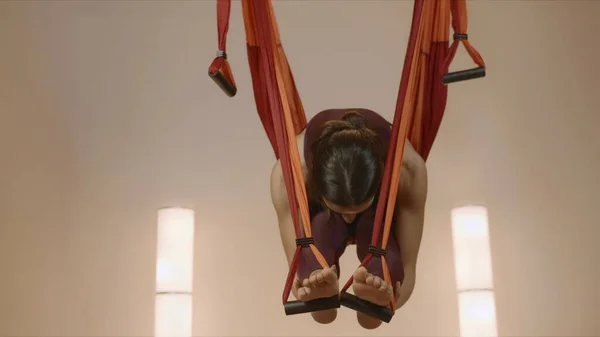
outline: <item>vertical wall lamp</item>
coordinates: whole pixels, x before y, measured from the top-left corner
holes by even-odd
[[[173,207],[159,209],[157,223],[157,249],[156,272],[155,317],[155,337],[192,337],[192,296],[195,213],[192,209]]]
[[[456,282],[459,310],[460,337],[497,337],[497,326],[490,243],[489,235],[488,214],[485,206],[469,205],[455,208],[451,212],[452,232],[453,240]]]

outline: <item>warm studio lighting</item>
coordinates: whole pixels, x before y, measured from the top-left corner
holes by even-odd
[[[487,209],[482,206],[465,206],[454,208],[451,213],[456,281],[459,309],[460,333],[461,337],[497,337],[497,328],[490,246]]]
[[[158,212],[157,243],[155,317],[155,337],[189,337],[192,333],[192,294],[193,272],[193,259],[195,215],[193,209],[175,208],[162,208]]]

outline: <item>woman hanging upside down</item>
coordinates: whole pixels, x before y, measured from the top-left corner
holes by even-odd
[[[316,245],[331,267],[323,269],[309,249],[304,249],[292,291],[297,300],[305,301],[332,296],[339,293],[339,259],[348,244],[356,243],[358,259],[362,261],[366,257],[371,239],[379,189],[382,180],[388,145],[391,134],[391,124],[375,112],[364,109],[333,109],[322,111],[310,120],[297,139],[308,194],[313,237]],[[383,279],[383,272],[380,258],[373,258],[366,268],[360,266],[354,273],[353,293],[358,297],[379,305],[388,305],[391,294],[395,294],[396,308],[400,308],[410,297],[415,286],[416,264],[423,230],[424,210],[427,193],[427,173],[424,161],[407,140],[401,170],[401,177],[390,237],[387,249],[387,256],[393,287],[389,286]],[[290,265],[296,248],[294,227],[281,166],[278,160],[271,173],[271,195],[278,219],[282,243]],[[324,324],[331,323],[337,317],[337,308],[312,313],[314,320]],[[357,312],[358,322],[366,329],[376,329],[382,321]]]

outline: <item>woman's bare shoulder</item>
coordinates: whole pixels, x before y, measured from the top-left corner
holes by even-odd
[[[405,144],[405,148],[403,160],[403,165],[406,165],[408,169],[412,171],[417,170],[426,170],[425,162],[421,156],[414,148],[411,142],[407,139]]]

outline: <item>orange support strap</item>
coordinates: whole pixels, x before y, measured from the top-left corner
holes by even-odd
[[[452,7],[453,19],[458,23],[454,30],[462,31],[466,30],[466,6],[462,0],[441,0],[435,1],[415,0],[413,19],[395,112],[389,149],[375,217],[373,234],[369,253],[360,265],[366,267],[373,257],[381,258],[385,282],[393,286],[385,254],[391,230],[400,179],[401,168],[406,140],[409,139],[418,153],[426,160],[435,139],[446,106],[447,88],[441,80],[447,66],[449,20]],[[391,295],[389,307],[376,306],[347,293],[347,290],[353,281],[351,277],[342,290],[342,305],[364,312],[385,322],[391,321],[395,311],[395,297]],[[449,82],[454,82],[484,76],[485,72],[476,75],[448,75],[453,76]],[[483,65],[483,61],[478,59],[474,61]]]
[[[392,127],[391,137],[386,159],[385,168],[374,223],[371,246],[379,249],[372,249],[359,266],[367,267],[373,257],[380,257],[386,284],[392,285],[391,277],[385,255],[390,232],[392,215],[395,208],[395,203],[400,175],[400,169],[404,152],[404,146],[414,114],[414,100],[420,49],[424,32],[422,22],[426,13],[423,0],[415,0],[412,25],[406,54]],[[393,294],[390,299],[389,308],[368,304],[354,296],[347,293],[348,289],[353,282],[352,276],[342,289],[342,304],[356,310],[363,308],[369,310],[371,315],[385,322],[390,322],[395,310],[395,300]],[[385,225],[381,226],[385,210]],[[380,243],[380,235],[383,228],[383,236]],[[434,3],[428,0],[427,3]]]
[[[327,262],[315,245],[312,237],[308,201],[300,158],[297,148],[296,135],[306,123],[305,116],[287,59],[280,41],[278,28],[270,1],[242,0],[249,62],[253,79],[257,110],[277,155],[281,163],[297,239],[297,248],[289,270],[282,298],[286,314],[290,315],[339,307],[339,296],[307,302],[297,301],[288,302],[289,297],[299,262],[299,257],[303,248],[310,248],[323,268],[329,267]],[[305,236],[302,235],[300,220],[302,221]]]
[[[272,108],[269,99],[267,88],[268,78],[263,70],[265,58],[264,49],[265,47],[259,43],[259,38],[257,34],[257,30],[260,25],[267,25],[272,28],[264,28],[271,33],[275,45],[273,48],[273,58],[277,57],[281,72],[281,80],[283,84],[287,101],[286,106],[290,109],[291,123],[293,126],[293,130],[292,134],[295,136],[306,126],[307,122],[303,106],[288,61],[281,43],[277,24],[270,1],[266,5],[269,9],[268,14],[269,22],[262,22],[258,23],[253,13],[252,6],[258,6],[262,4],[255,5],[250,1],[242,1],[246,38],[248,58],[253,86],[256,106],[259,117],[270,141],[276,157],[279,159],[278,141],[275,132],[274,118],[273,116],[275,112]]]

